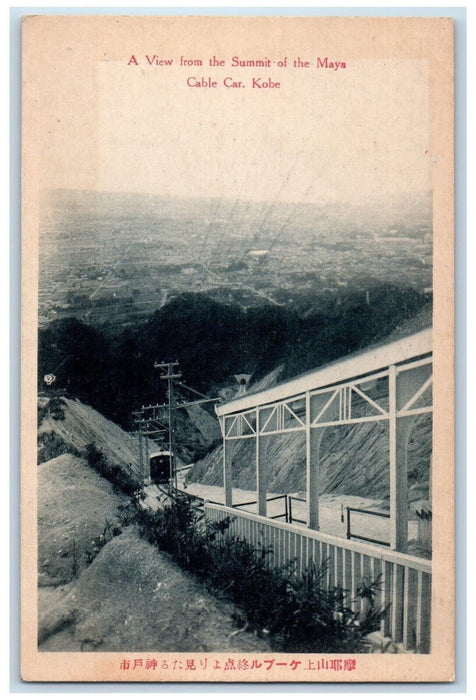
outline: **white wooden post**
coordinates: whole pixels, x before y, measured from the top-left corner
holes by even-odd
[[[402,400],[402,393],[399,389],[397,371],[393,364],[389,369],[389,450],[390,472],[390,522],[391,530],[390,545],[392,549],[403,552],[407,552],[408,544],[408,495],[407,456],[408,442],[412,427],[415,420],[415,415],[397,417],[397,409]]]
[[[307,525],[310,529],[319,530],[319,506],[320,484],[320,445],[326,428],[321,428],[311,427],[311,398],[309,390],[306,394],[305,430],[306,440],[306,470],[307,492]]]
[[[231,507],[232,505],[232,460],[234,444],[232,440],[227,440],[226,433],[226,415],[223,420],[223,467],[224,481],[225,505]]]
[[[390,490],[390,547],[395,550],[401,550],[403,535],[400,517],[401,495],[402,486],[401,479],[401,474],[398,468],[397,459],[397,428],[396,387],[396,367],[393,365],[389,367],[389,448]]]
[[[267,447],[270,436],[260,435],[260,412],[258,406],[256,409],[256,486],[257,494],[258,514],[267,517],[267,494],[268,476],[267,453]]]

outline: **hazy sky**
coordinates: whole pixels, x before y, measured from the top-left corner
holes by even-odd
[[[311,68],[232,68],[229,64],[232,55],[278,58],[279,38],[260,48],[246,36],[225,52],[225,43],[201,37],[195,55],[206,63],[201,68],[177,66],[181,54],[190,55],[176,40],[163,43],[119,37],[114,51],[87,52],[87,36],[79,24],[77,33],[63,39],[60,58],[44,48],[45,79],[41,96],[46,106],[41,124],[43,182],[45,186],[195,197],[212,196],[258,200],[326,202],[333,200],[361,202],[383,194],[430,189],[430,161],[427,61],[414,58],[363,59],[320,43],[323,51],[310,50],[308,40],[300,55],[311,60]],[[346,69],[315,69],[316,54],[346,62]],[[174,57],[173,67],[148,66],[145,54]],[[280,89],[252,89],[252,76],[281,82]],[[188,77],[216,79],[218,88],[188,87]],[[227,66],[210,68],[205,60],[215,52],[227,58]],[[224,88],[224,77],[240,80],[248,86],[242,89]],[[127,65],[133,53],[140,65]],[[292,49],[288,65],[300,52]]]
[[[244,199],[275,199],[317,201],[342,198],[356,201],[386,192],[428,189],[428,120],[425,64],[420,62],[353,61],[349,68],[338,71],[282,72],[282,87],[272,94],[256,88],[226,89],[220,85],[223,79],[233,73],[248,84],[253,70],[205,70],[205,78],[211,73],[220,84],[218,88],[191,88],[186,86],[187,71],[168,69],[164,81],[153,70],[127,69],[121,65],[106,63],[101,66],[99,115],[100,187],[106,190],[141,191],[190,196],[238,196]],[[190,76],[200,78],[204,70],[193,69]]]

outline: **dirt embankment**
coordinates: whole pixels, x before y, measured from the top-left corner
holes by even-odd
[[[54,585],[67,583],[79,573],[97,553],[97,540],[105,531],[118,525],[118,507],[126,501],[126,497],[118,491],[108,482],[91,469],[85,460],[69,454],[64,454],[38,466],[38,563],[39,585]]]
[[[90,468],[85,460],[69,454],[64,454],[39,466],[38,503],[38,559],[39,582],[38,605],[39,614],[38,633],[40,651],[240,651],[265,651],[269,649],[268,642],[248,633],[238,633],[232,618],[234,607],[212,595],[191,576],[182,570],[167,556],[141,538],[134,526],[121,531],[116,509],[127,499]],[[113,537],[105,543],[100,541],[108,522],[107,537]]]
[[[81,650],[86,651],[167,651],[171,652],[204,651],[265,651],[270,649],[267,641],[247,633],[238,633],[232,619],[233,606],[217,599],[191,577],[185,573],[166,555],[161,553],[140,537],[134,527],[129,527],[123,533],[106,544],[92,564],[72,583],[42,597],[40,591],[39,650],[44,651]]]
[[[94,409],[78,400],[64,397],[49,398],[44,396],[39,398],[38,463],[44,462],[61,453],[84,453],[86,446],[92,443],[114,464],[134,475],[141,477],[139,441],[138,435],[127,432]],[[203,454],[222,440],[218,420],[199,405],[190,405],[176,412],[176,433],[179,446],[177,458],[179,464],[189,463],[196,454]],[[143,454],[151,453],[157,450],[157,444],[143,436]]]

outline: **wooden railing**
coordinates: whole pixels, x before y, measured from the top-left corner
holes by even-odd
[[[423,559],[367,544],[344,539],[291,524],[273,521],[264,517],[223,506],[205,503],[205,517],[214,522],[231,516],[230,532],[256,546],[272,547],[269,557],[270,566],[282,566],[292,560],[296,561],[297,571],[302,573],[311,562],[319,566],[327,561],[326,587],[340,586],[347,591],[347,602],[356,612],[366,604],[356,594],[363,582],[368,584],[380,578],[381,584],[376,597],[376,605],[389,608],[381,624],[381,633],[406,649],[418,653],[428,653],[430,649],[431,603],[431,562]]]

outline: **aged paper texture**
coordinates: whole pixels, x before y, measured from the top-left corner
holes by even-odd
[[[22,679],[29,681],[177,681],[258,682],[453,681],[454,674],[453,281],[453,24],[451,19],[328,17],[29,16],[23,19],[22,168],[22,584],[21,631]],[[172,494],[178,489],[194,496],[201,518],[183,529]],[[174,496],[193,521],[185,496]]]

